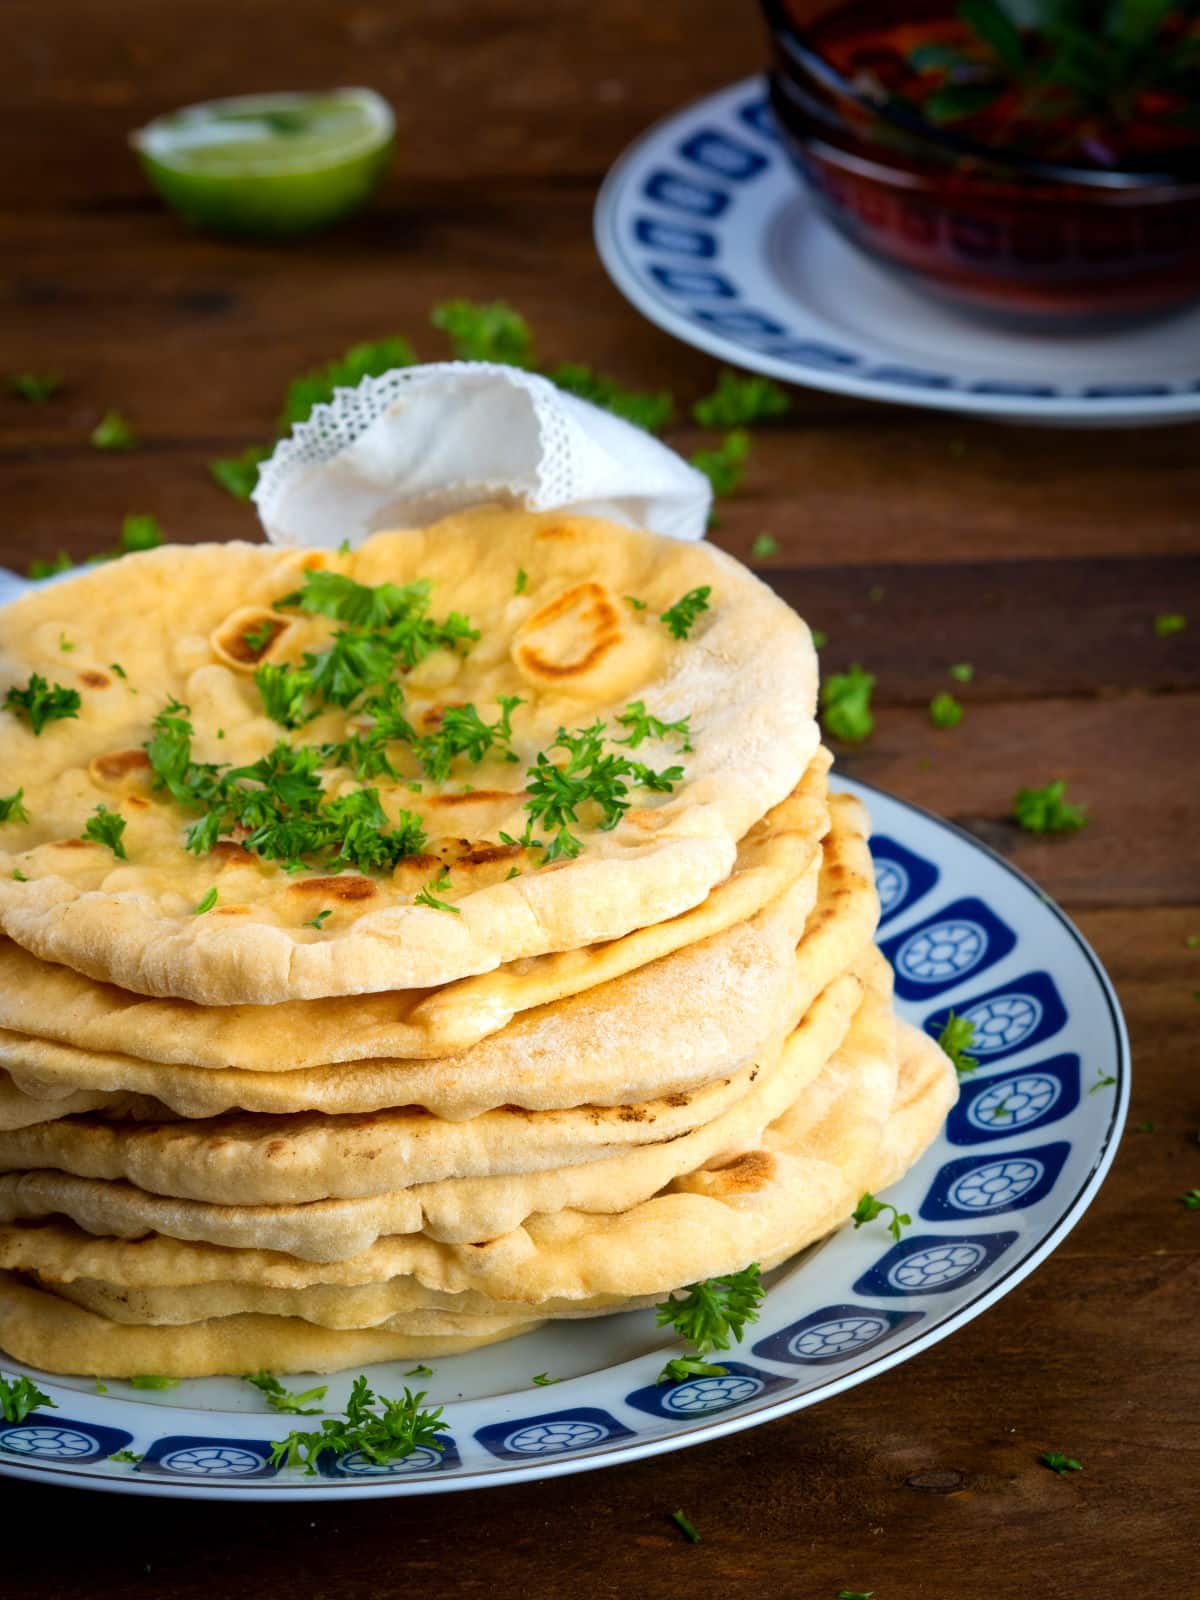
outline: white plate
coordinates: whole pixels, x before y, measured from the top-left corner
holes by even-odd
[[[660,122],[632,145],[608,174],[597,200],[593,227],[600,256],[617,287],[644,315],[676,337],[730,363],[797,384],[870,398],[1006,419],[1073,425],[1143,424],[1200,418],[1200,307],[1116,331],[1071,334],[1018,331],[975,317],[927,295],[859,253],[820,218],[775,134],[763,79],[754,77],[731,86]]]
[[[881,1223],[841,1230],[776,1272],[758,1323],[727,1363],[730,1376],[655,1386],[670,1340],[649,1311],[559,1325],[476,1354],[435,1361],[433,1378],[406,1381],[446,1407],[445,1453],[426,1451],[383,1470],[355,1458],[323,1463],[318,1477],[269,1465],[270,1441],[315,1421],[264,1414],[259,1393],[238,1380],[194,1380],[165,1393],[136,1391],[115,1379],[101,1395],[90,1380],[49,1379],[8,1362],[3,1371],[36,1377],[58,1407],[0,1427],[0,1472],[34,1481],[153,1495],[272,1500],[438,1493],[571,1473],[670,1451],[793,1412],[863,1381],[926,1349],[999,1300],[1053,1250],[1090,1204],[1114,1155],[1129,1099],[1129,1055],[1124,1023],[1110,983],[1077,929],[1026,878],[959,829],[867,786],[841,780],[869,804],[876,833],[872,843],[883,913],[879,941],[896,970],[899,1011],[934,1034],[949,1007],[976,1020],[978,1066],[932,1150],[888,1195],[914,1221],[895,1245]],[[391,1395],[405,1383],[404,1362],[367,1369],[374,1388]],[[352,1374],[331,1380],[329,1404],[342,1407]],[[108,1460],[122,1448],[143,1456],[137,1466]],[[562,1381],[549,1389],[530,1382],[543,1371]]]

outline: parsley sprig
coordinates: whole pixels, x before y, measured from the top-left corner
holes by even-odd
[[[1071,1457],[1060,1451],[1045,1451],[1039,1455],[1038,1459],[1040,1464],[1059,1475],[1064,1475],[1069,1472],[1082,1471],[1082,1463],[1076,1458]]]
[[[0,796],[0,824],[11,822],[21,823],[30,821],[30,816],[23,802],[23,788],[19,788],[13,793],[6,796]]]
[[[39,674],[33,673],[24,688],[10,687],[5,696],[4,707],[27,719],[34,735],[39,736],[47,724],[56,720],[77,718],[82,704],[79,692],[58,684],[51,685]]]
[[[726,368],[720,372],[715,390],[694,404],[692,411],[694,419],[703,426],[714,428],[736,428],[786,414],[790,404],[787,392],[771,379],[763,376],[743,375]]]
[[[864,742],[874,730],[874,719],[871,708],[871,695],[876,679],[855,662],[845,673],[831,673],[821,683],[820,698],[824,725],[830,735],[848,743]]]
[[[674,638],[678,640],[686,639],[698,617],[710,607],[711,586],[706,585],[690,590],[660,615],[660,619]]]
[[[1086,806],[1073,804],[1065,799],[1065,780],[1055,780],[1038,789],[1025,787],[1019,788],[1013,800],[1012,817],[1024,830],[1038,834],[1057,834],[1079,831],[1088,821]]]
[[[83,837],[108,847],[117,859],[128,860],[123,838],[127,820],[101,803],[86,823]]]
[[[702,1358],[716,1351],[728,1350],[733,1342],[741,1342],[745,1326],[757,1320],[765,1292],[758,1264],[753,1263],[737,1273],[703,1280],[689,1285],[676,1297],[670,1298],[656,1306],[656,1325],[673,1327],[693,1348],[694,1354],[667,1362],[657,1382],[675,1381],[695,1374],[700,1365],[705,1368],[704,1375],[724,1375],[725,1368],[706,1364]]]
[[[967,1054],[974,1040],[975,1024],[967,1018],[950,1011],[937,1039],[937,1043],[950,1060],[960,1078],[976,1071],[978,1064],[976,1059]]]
[[[607,832],[616,826],[631,804],[629,783],[667,793],[684,777],[684,769],[677,765],[657,771],[640,762],[603,749],[605,731],[602,719],[571,734],[560,727],[549,751],[566,751],[566,761],[557,765],[545,751],[539,753],[526,776],[528,826],[521,843],[528,847],[534,844],[532,832],[535,823],[554,836],[545,847],[545,862],[577,857],[584,846],[571,828],[579,822],[579,808],[589,803],[600,809],[599,829]]]
[[[911,1214],[901,1212],[894,1206],[889,1203],[881,1201],[869,1192],[864,1192],[851,1216],[856,1229],[878,1218],[883,1212],[891,1212],[891,1219],[886,1229],[898,1243],[901,1238],[903,1228],[911,1224]]]
[[[664,721],[647,712],[643,701],[638,700],[629,703],[624,712],[617,716],[617,722],[629,730],[628,736],[613,742],[636,749],[647,738],[663,740],[673,737],[679,740],[680,753],[691,753],[693,749],[691,741],[690,718],[686,716],[673,722]]]
[[[355,1379],[343,1418],[325,1418],[319,1430],[291,1432],[284,1440],[272,1442],[271,1461],[273,1465],[304,1466],[308,1475],[316,1475],[316,1462],[324,1453],[339,1456],[359,1451],[373,1464],[382,1465],[409,1457],[417,1448],[445,1449],[439,1433],[443,1423],[443,1407],[423,1408],[426,1391],[414,1392],[405,1387],[402,1399],[375,1396],[364,1375]]]
[[[320,1415],[321,1406],[308,1407],[306,1402],[323,1400],[329,1386],[325,1385],[301,1392],[288,1390],[275,1375],[266,1370],[244,1376],[244,1381],[253,1386],[263,1394],[272,1410],[280,1413],[302,1415]]]
[[[0,1375],[0,1415],[6,1423],[20,1424],[39,1406],[57,1410],[55,1403],[35,1383],[23,1376],[9,1381]]]

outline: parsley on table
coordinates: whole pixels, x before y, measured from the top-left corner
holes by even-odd
[[[972,664],[967,662],[962,662],[951,665],[948,669],[949,675],[958,682],[965,684],[970,683],[974,676],[974,668]]]
[[[149,550],[161,546],[165,541],[158,519],[151,514],[131,513],[124,516],[119,537],[119,553],[131,553]]]
[[[615,718],[620,725],[629,729],[628,737],[613,741],[618,744],[636,748],[648,737],[663,740],[673,736],[680,741],[679,748],[681,753],[691,753],[693,749],[690,735],[689,716],[670,722],[662,720],[646,712],[644,701],[638,700],[629,703],[624,712]]]
[[[651,433],[658,433],[672,422],[675,416],[675,402],[672,394],[665,390],[646,392],[625,389],[611,377],[596,372],[589,366],[578,363],[564,363],[545,371],[545,376],[559,388],[588,401]]]
[[[820,696],[824,725],[830,735],[848,743],[864,742],[874,730],[874,719],[871,709],[871,694],[877,679],[855,662],[845,673],[832,673],[825,678],[821,686]]]
[[[891,1220],[887,1225],[887,1230],[897,1243],[901,1238],[903,1227],[911,1225],[911,1215],[900,1211],[889,1203],[881,1201],[869,1192],[864,1192],[860,1198],[852,1216],[855,1229],[878,1218],[885,1211],[891,1213]]]
[[[267,459],[271,452],[267,447],[251,445],[236,456],[211,460],[208,464],[208,470],[213,480],[235,498],[244,501],[249,500],[257,484],[261,463]]]
[[[743,428],[736,428],[727,434],[716,448],[698,450],[690,456],[691,465],[708,478],[714,495],[718,498],[732,494],[740,484],[750,449],[750,436]]]
[[[1181,1201],[1187,1209],[1194,1210],[1200,1210],[1200,1190],[1195,1188],[1180,1196]]]
[[[545,849],[545,861],[578,857],[583,845],[570,829],[578,820],[579,807],[590,801],[602,811],[599,826],[604,832],[615,827],[630,805],[628,778],[641,786],[667,793],[683,778],[683,768],[677,765],[658,771],[624,756],[603,751],[604,725],[599,721],[572,734],[561,727],[549,750],[565,750],[568,760],[558,766],[542,751],[526,775],[528,827],[521,843],[531,847],[533,825],[537,823],[555,835]]]
[[[779,547],[778,541],[773,535],[764,532],[756,536],[751,545],[751,558],[757,560],[770,558],[778,553]]]
[[[752,1263],[740,1272],[699,1281],[689,1285],[677,1296],[669,1298],[656,1306],[656,1327],[671,1326],[693,1347],[694,1356],[701,1359],[715,1351],[729,1350],[732,1342],[741,1342],[746,1324],[756,1321],[765,1293],[758,1264]],[[669,1361],[659,1376],[658,1382],[674,1381]],[[717,1375],[724,1375],[723,1367]]]
[[[696,1544],[701,1543],[701,1536],[690,1520],[680,1508],[670,1514],[670,1520],[676,1524],[689,1543]]]
[[[115,452],[128,451],[136,448],[140,442],[134,429],[123,415],[115,410],[109,410],[95,426],[90,436],[90,441],[96,449]]]
[[[460,298],[438,304],[433,308],[430,319],[434,327],[448,334],[455,358],[462,360],[500,363],[529,369],[534,364],[532,331],[524,317],[504,301],[482,303]]]
[[[422,1363],[407,1371],[404,1376],[428,1377],[433,1376],[433,1369],[427,1365]]]
[[[177,1387],[181,1381],[177,1378],[151,1374],[130,1376],[129,1383],[134,1389],[152,1391],[164,1391]]]
[[[192,915],[204,915],[217,904],[218,896],[218,889],[213,885],[192,909]]]
[[[1157,1131],[1157,1126],[1155,1122],[1151,1120],[1144,1120],[1136,1125],[1135,1131],[1146,1134],[1152,1134]]]
[[[318,1415],[322,1412],[320,1406],[308,1406],[307,1402],[322,1400],[327,1392],[328,1385],[315,1387],[307,1391],[299,1392],[288,1390],[273,1373],[260,1371],[253,1374],[245,1375],[243,1381],[253,1386],[263,1394],[272,1410],[281,1413],[301,1415]]]
[[[451,888],[451,877],[448,869],[444,869],[441,873],[425,885],[414,897],[414,902],[430,908],[457,915],[461,914],[460,908],[436,897]]]
[[[7,386],[10,392],[29,403],[38,405],[46,403],[63,388],[63,379],[58,373],[50,371],[38,372],[30,371],[9,376]]]
[[[708,584],[690,590],[661,614],[659,618],[676,640],[687,639],[698,616],[710,609],[709,600],[712,590]]]
[[[705,427],[718,428],[732,428],[787,414],[790,404],[786,391],[768,377],[743,375],[726,368],[720,372],[715,390],[693,405],[692,414],[696,422]]]
[[[516,575],[513,594],[518,595],[525,593],[528,585],[528,575],[524,568],[518,568]]]
[[[127,860],[128,856],[123,841],[123,837],[127,824],[124,818],[101,803],[85,824],[83,837],[108,847],[118,859]]]
[[[272,1442],[272,1465],[304,1466],[308,1475],[316,1475],[316,1462],[322,1454],[342,1455],[359,1451],[376,1466],[407,1458],[418,1448],[445,1449],[438,1432],[442,1425],[443,1408],[422,1408],[425,1391],[414,1393],[406,1387],[402,1399],[375,1396],[364,1375],[355,1379],[343,1418],[326,1418],[318,1431],[293,1431],[284,1440]]]
[[[1038,789],[1021,787],[1014,797],[1012,815],[1014,820],[1027,831],[1038,834],[1052,834],[1079,831],[1088,821],[1086,806],[1073,804],[1065,799],[1065,780],[1055,780]]]
[[[321,932],[327,919],[332,915],[332,908],[324,908],[318,911],[314,917],[304,922],[303,926],[311,927]]]
[[[30,820],[29,814],[23,803],[23,788],[19,788],[15,792],[7,796],[0,796],[0,824],[11,822],[26,822]]]
[[[972,1047],[976,1025],[966,1017],[959,1016],[950,1010],[936,1042],[950,1060],[960,1078],[977,1070],[978,1062],[966,1053]]]
[[[1156,616],[1154,620],[1154,631],[1157,637],[1161,638],[1170,637],[1187,629],[1188,619],[1183,613],[1163,613]]]
[[[47,723],[57,720],[77,718],[82,702],[78,691],[56,684],[52,685],[35,672],[23,688],[9,687],[4,702],[4,707],[27,719],[34,734],[39,737]]]
[[[836,1600],[872,1600],[875,1591],[854,1591],[844,1588],[837,1592]]]
[[[1082,1463],[1077,1459],[1058,1451],[1045,1451],[1039,1455],[1038,1462],[1059,1475],[1063,1475],[1069,1472],[1082,1470]]]
[[[26,1377],[7,1380],[0,1375],[0,1415],[6,1423],[20,1424],[40,1405],[50,1409],[57,1409],[56,1404],[45,1393]]]
[[[546,1373],[541,1373],[533,1376],[532,1381],[536,1386],[551,1386],[563,1380],[551,1377]]]
[[[962,721],[964,713],[961,703],[950,693],[943,691],[934,696],[929,705],[929,715],[931,723],[937,728],[948,729],[955,727]]]
[[[31,561],[27,569],[27,576],[32,580],[44,579],[72,569],[75,563],[66,551],[60,550],[53,559],[36,558]]]
[[[810,628],[811,637],[814,649],[818,651],[822,650],[828,645],[828,634],[822,630]]]

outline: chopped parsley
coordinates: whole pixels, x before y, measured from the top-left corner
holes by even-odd
[[[23,688],[9,687],[4,700],[4,707],[27,719],[34,734],[39,736],[46,725],[52,721],[77,718],[82,702],[78,691],[56,684],[52,685],[35,672]]]
[[[60,632],[59,639],[59,648],[61,652],[68,653],[74,651],[77,647],[75,642],[69,640],[64,633]]]
[[[564,363],[545,371],[545,376],[559,388],[588,401],[651,433],[658,433],[672,422],[675,416],[675,399],[668,390],[638,391],[625,389],[614,379],[580,363]]]
[[[218,896],[218,889],[213,885],[192,909],[192,915],[204,915],[217,904]]]
[[[527,369],[534,365],[532,332],[524,317],[504,301],[485,303],[460,298],[436,304],[431,314],[432,326],[448,334],[454,356],[459,360],[501,363]]]
[[[671,1297],[656,1306],[656,1327],[671,1326],[693,1347],[695,1357],[702,1358],[716,1351],[728,1350],[732,1342],[741,1342],[745,1326],[757,1320],[761,1303],[765,1295],[758,1264],[752,1263],[740,1272],[720,1277],[705,1279],[687,1286],[678,1297]],[[658,1378],[659,1382],[674,1381],[669,1361]],[[725,1375],[723,1367],[717,1375]]]
[[[929,715],[931,723],[937,728],[948,729],[955,727],[962,721],[964,713],[961,703],[950,693],[943,691],[935,695],[929,704]]]
[[[437,783],[445,781],[457,756],[464,755],[476,765],[494,750],[511,762],[518,759],[511,749],[511,718],[513,710],[525,702],[518,696],[502,696],[498,698],[501,714],[495,723],[486,723],[473,704],[447,707],[436,730],[428,735],[417,735],[410,731],[407,736],[426,775]]]
[[[744,429],[736,428],[726,435],[718,447],[694,452],[690,459],[692,465],[709,479],[715,497],[731,495],[740,484],[750,449],[749,435]]]
[[[687,639],[698,616],[709,609],[709,599],[712,591],[711,586],[705,585],[690,590],[659,616],[674,638],[678,640]]]
[[[959,1016],[950,1010],[936,1042],[950,1060],[960,1078],[977,1070],[978,1062],[966,1053],[972,1047],[976,1025],[966,1017]]]
[[[50,1409],[57,1409],[56,1404],[35,1384],[24,1376],[8,1381],[0,1375],[0,1415],[6,1423],[21,1424],[39,1405]]]
[[[690,718],[686,716],[673,722],[666,722],[646,712],[644,702],[637,700],[629,704],[616,720],[620,725],[629,729],[629,736],[613,742],[636,749],[646,738],[665,740],[672,736],[678,739],[681,753],[692,753]]]
[[[757,560],[768,559],[776,555],[779,549],[778,540],[771,534],[764,532],[756,536],[751,546],[751,558]]]
[[[254,678],[266,713],[269,718],[285,728],[296,729],[316,715],[317,711],[309,705],[309,697],[312,692],[312,675],[308,670],[281,663],[263,663],[256,668]]]
[[[1163,613],[1156,616],[1154,620],[1154,632],[1157,637],[1163,638],[1172,636],[1186,630],[1188,623],[1187,617],[1180,613]]]
[[[1059,1475],[1082,1470],[1082,1463],[1077,1459],[1058,1451],[1045,1451],[1039,1455],[1038,1462]]]
[[[106,1458],[110,1461],[135,1465],[141,1462],[143,1457],[127,1448],[123,1448],[112,1453]]]
[[[433,1369],[427,1365],[422,1363],[407,1371],[404,1376],[428,1377],[433,1376]]]
[[[242,635],[242,639],[246,646],[256,655],[260,654],[269,647],[278,630],[276,623],[271,618],[266,618],[258,626],[245,630]]]
[[[1086,806],[1073,804],[1065,799],[1065,780],[1055,780],[1038,789],[1023,787],[1018,790],[1013,800],[1012,817],[1024,830],[1037,834],[1053,834],[1079,831],[1088,821]]]
[[[136,433],[125,417],[117,410],[109,410],[93,429],[89,439],[94,447],[100,450],[117,452],[134,450],[140,442]]]
[[[666,1362],[656,1381],[660,1384],[664,1382],[680,1382],[696,1377],[725,1376],[728,1370],[723,1366],[707,1362],[699,1357],[685,1356],[671,1359]]]
[[[891,1220],[887,1225],[887,1230],[897,1243],[901,1239],[903,1227],[911,1225],[911,1215],[900,1211],[889,1203],[881,1201],[869,1192],[864,1192],[860,1198],[852,1216],[855,1229],[878,1218],[885,1211],[891,1213]]]
[[[414,898],[415,903],[437,910],[454,914],[461,914],[459,907],[438,898],[436,896],[449,890],[451,886],[449,869],[444,869],[435,879],[430,880]]]
[[[974,666],[967,662],[962,662],[951,665],[948,669],[949,675],[959,683],[968,684],[974,679]]]
[[[820,651],[826,647],[828,643],[828,634],[822,630],[818,629],[810,628],[811,639],[815,650]]]
[[[735,428],[786,414],[790,405],[788,395],[777,383],[764,376],[744,376],[727,368],[720,372],[715,390],[692,406],[692,416],[701,426],[715,428]]]
[[[1180,1196],[1181,1203],[1188,1209],[1193,1210],[1200,1210],[1200,1189],[1195,1188]]]
[[[23,787],[8,796],[0,796],[0,824],[11,822],[26,822],[30,820],[29,814],[23,803]]]
[[[119,554],[131,553],[149,550],[163,545],[164,537],[158,519],[152,515],[132,513],[124,516],[119,537]]]
[[[134,1389],[143,1390],[164,1391],[177,1387],[180,1381],[178,1378],[149,1374],[130,1376],[129,1383]]]
[[[683,768],[677,765],[658,771],[624,756],[603,751],[604,725],[599,721],[572,734],[560,727],[550,750],[565,750],[568,759],[560,766],[550,760],[547,752],[540,752],[526,776],[528,826],[521,843],[528,847],[533,845],[532,829],[536,822],[554,835],[545,849],[545,862],[579,856],[583,846],[570,827],[579,821],[579,808],[590,801],[600,808],[599,828],[605,832],[615,827],[630,805],[628,779],[653,790],[668,793],[683,777]]]
[[[209,473],[213,480],[235,498],[242,501],[249,501],[257,483],[261,464],[271,453],[267,447],[252,445],[234,457],[212,459],[208,464]]]
[[[272,1465],[304,1466],[308,1475],[316,1475],[316,1460],[325,1453],[340,1456],[353,1451],[361,1452],[373,1464],[382,1465],[409,1457],[417,1448],[445,1449],[439,1434],[443,1415],[442,1408],[422,1408],[425,1392],[412,1393],[406,1386],[402,1400],[375,1396],[364,1375],[355,1379],[343,1418],[326,1418],[318,1431],[293,1431],[285,1439],[272,1443]]]
[[[837,1592],[836,1600],[871,1600],[874,1595],[874,1591],[854,1591],[844,1588]]]
[[[42,372],[26,372],[10,376],[7,385],[10,392],[27,403],[39,405],[46,403],[63,388],[63,379],[58,373],[50,371]]]
[[[886,593],[884,586],[877,584],[871,586],[867,592],[868,601],[873,604],[881,603]]]
[[[251,1385],[263,1394],[272,1410],[281,1413],[301,1415],[320,1415],[321,1406],[308,1406],[306,1402],[321,1401],[327,1393],[327,1385],[315,1387],[307,1391],[299,1392],[288,1390],[276,1376],[266,1371],[260,1371],[254,1374],[245,1375],[243,1381]]]
[[[35,558],[27,567],[27,576],[32,580],[43,579],[73,569],[74,563],[67,551],[59,550],[55,557],[51,559]]]
[[[332,914],[332,908],[323,908],[311,919],[304,922],[302,926],[311,927],[319,931],[323,930],[325,922]]]
[[[528,585],[528,575],[524,568],[518,568],[516,575],[513,594],[518,595],[525,593]]]
[[[13,869],[11,876],[13,880],[21,882],[28,882],[29,880],[27,876],[19,869]]]
[[[1135,1131],[1145,1134],[1152,1134],[1157,1131],[1157,1124],[1151,1120],[1144,1120],[1136,1125]]]
[[[1116,1084],[1117,1078],[1113,1075],[1109,1074],[1100,1076],[1094,1084],[1090,1086],[1089,1093],[1094,1093],[1104,1088]]]
[[[670,1520],[677,1526],[688,1542],[695,1544],[701,1543],[701,1536],[690,1520],[680,1508],[670,1514]]]
[[[120,678],[124,681],[127,680],[127,674],[124,668],[119,663],[113,662],[109,664],[111,670]]]
[[[116,812],[110,810],[104,804],[100,804],[85,825],[83,837],[108,847],[118,859],[127,860],[128,856],[123,843],[123,835],[127,825],[126,820]]]
[[[871,696],[876,680],[872,674],[866,672],[856,662],[844,673],[831,673],[821,684],[820,698],[825,728],[830,735],[848,743],[864,742],[874,730],[874,719],[871,708]]]
[[[635,611],[643,611],[647,609],[647,602],[631,595],[625,595],[623,598]]]
[[[546,1373],[541,1373],[533,1376],[532,1381],[535,1386],[551,1386],[563,1380],[551,1377]]]

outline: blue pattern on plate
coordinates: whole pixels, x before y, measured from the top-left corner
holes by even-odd
[[[880,926],[918,902],[938,881],[940,874],[937,866],[886,835],[873,835],[869,842],[874,864],[876,885],[881,907]]]
[[[139,1473],[164,1477],[198,1477],[206,1479],[232,1479],[247,1481],[274,1477],[279,1469],[270,1462],[272,1447],[271,1441],[195,1435],[177,1435],[160,1438],[153,1443],[136,1469]]]
[[[1080,1100],[1080,1057],[1068,1052],[1038,1064],[980,1078],[968,1077],[960,1083],[960,1098],[947,1119],[946,1138],[955,1145],[969,1145],[1011,1138],[1014,1133],[1034,1131],[1062,1119],[1074,1111]]]
[[[1067,1012],[1057,988],[1047,972],[1029,973],[987,992],[934,1012],[925,1020],[924,1030],[937,1039],[951,1012],[974,1023],[974,1033],[968,1053],[982,1063],[998,1060],[1043,1041],[1058,1032],[1067,1021]]]
[[[654,1384],[637,1389],[625,1397],[627,1404],[653,1416],[679,1420],[688,1420],[748,1403],[765,1393],[791,1387],[791,1380],[714,1355],[711,1360],[725,1368],[725,1375],[689,1378],[678,1383]]]
[[[883,952],[894,968],[896,994],[907,999],[921,999],[944,991],[998,963],[1016,946],[1016,934],[977,897],[964,897],[926,917],[921,923],[880,944]]]
[[[489,1425],[476,1431],[475,1438],[489,1451],[499,1458],[524,1460],[573,1452],[615,1440],[634,1437],[633,1431],[620,1422],[607,1411],[592,1407],[577,1407]]]
[[[1072,1146],[1065,1141],[1046,1145],[964,1157],[945,1164],[937,1174],[919,1212],[922,1220],[938,1222],[969,1216],[995,1215],[1031,1207],[1051,1192]]]
[[[361,1451],[350,1452],[340,1458],[327,1453],[317,1458],[317,1469],[325,1478],[340,1479],[384,1478],[420,1474],[454,1471],[461,1467],[461,1458],[455,1441],[449,1434],[439,1433],[437,1438],[442,1447],[441,1451],[425,1446],[418,1447],[408,1456],[397,1461],[381,1464],[374,1462]]]
[[[759,1341],[752,1347],[753,1354],[782,1363],[795,1363],[806,1366],[842,1363],[892,1339],[906,1328],[919,1322],[926,1314],[921,1311],[897,1312],[850,1304],[837,1304],[823,1307]]]
[[[853,1285],[856,1293],[880,1297],[938,1294],[958,1289],[975,1278],[1004,1253],[1019,1236],[1015,1231],[970,1235],[919,1235],[901,1240]]]
[[[49,1462],[78,1463],[105,1459],[116,1451],[127,1448],[134,1435],[124,1430],[63,1417],[56,1412],[32,1412],[20,1423],[0,1423],[0,1449],[21,1457]]]

